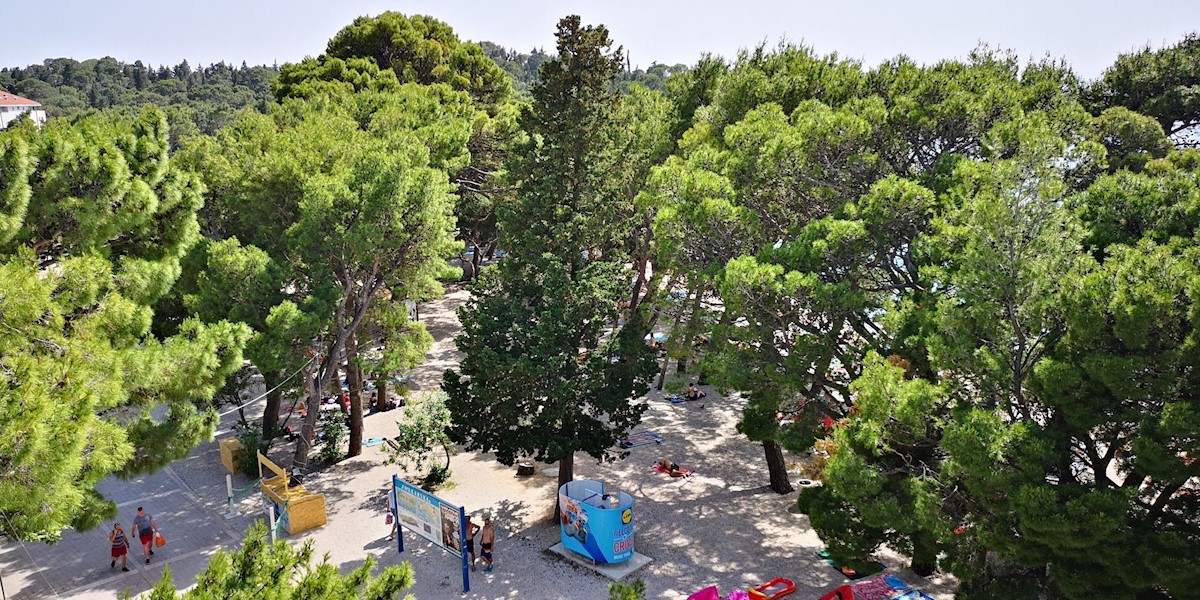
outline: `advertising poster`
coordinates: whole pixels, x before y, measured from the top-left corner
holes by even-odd
[[[559,497],[560,515],[560,537],[564,547],[589,558],[598,563],[621,563],[633,557],[634,549],[633,503],[628,494],[604,495],[602,484],[588,481],[577,481],[574,489],[566,489],[573,484],[564,485]],[[601,485],[598,490],[587,484]]]
[[[460,524],[458,508],[452,505],[441,503],[441,524],[442,540],[441,545],[452,554],[457,555],[461,554],[460,541]]]
[[[396,487],[397,510],[401,525],[457,556],[461,555],[458,513],[458,507],[442,501],[435,496],[403,481],[399,481]]]

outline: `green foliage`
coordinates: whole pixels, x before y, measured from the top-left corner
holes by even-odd
[[[963,597],[997,598],[999,578],[1010,578],[1049,598],[1132,598],[1156,590],[1187,598],[1200,572],[1178,566],[1171,552],[1193,553],[1195,503],[1184,482],[1197,474],[1189,435],[1197,409],[1190,396],[1193,339],[1195,263],[1194,174],[1174,169],[1171,156],[1145,164],[1149,173],[1118,172],[1090,182],[1086,174],[1101,154],[1097,143],[1072,143],[1073,113],[1031,113],[993,127],[983,140],[984,158],[960,160],[925,197],[914,227],[858,247],[888,249],[912,247],[918,285],[887,288],[890,298],[844,295],[833,306],[875,306],[869,325],[884,327],[874,336],[857,329],[849,347],[874,351],[849,362],[851,403],[831,435],[834,446],[821,488],[802,492],[800,505],[838,560],[861,561],[882,542],[909,555],[917,572],[933,569],[939,559],[961,579]],[[867,230],[825,220],[809,225],[820,245],[791,245],[732,263],[726,272],[738,275],[730,304],[736,309],[740,299],[803,298],[803,306],[827,306],[788,289],[789,280],[816,286],[845,282],[864,290],[864,254],[843,266],[826,251],[854,247]],[[874,208],[904,206],[879,200],[905,195],[872,194],[844,208],[844,215],[868,216]],[[759,260],[782,257],[803,268],[794,273],[759,266]],[[841,269],[842,277],[815,277],[826,265]]]
[[[425,15],[406,16],[393,10],[374,17],[360,17],[337,33],[328,43],[325,54],[315,59],[307,59],[297,65],[284,65],[276,87],[277,97],[310,96],[314,90],[331,88],[304,84],[325,81],[348,85],[352,91],[393,89],[398,83],[415,83],[423,85],[448,84],[451,88],[468,93],[473,101],[492,106],[500,105],[512,93],[508,75],[488,57],[479,45],[461,41],[447,24]]]
[[[524,96],[529,96],[531,90],[540,80],[540,71],[541,65],[553,59],[554,55],[548,54],[541,48],[532,49],[528,54],[504,47],[492,42],[478,42],[484,53],[511,76],[514,90]],[[683,64],[669,65],[652,62],[648,68],[628,69],[629,65],[616,76],[615,83],[620,89],[627,90],[635,86],[641,86],[654,91],[665,92],[668,86],[668,80],[690,70]]]
[[[40,130],[25,125],[0,133],[0,224],[0,278],[6,285],[0,300],[0,426],[10,434],[0,441],[0,508],[6,535],[55,540],[66,525],[88,530],[113,514],[114,506],[95,493],[95,485],[110,474],[147,472],[186,455],[197,443],[210,439],[216,416],[210,401],[228,375],[238,370],[250,331],[241,324],[182,321],[177,334],[161,340],[150,335],[154,301],[165,294],[179,274],[182,257],[197,239],[196,213],[201,203],[200,182],[167,159],[168,129],[163,113],[148,108],[136,120],[101,113],[72,124],[54,120]]]
[[[220,62],[192,69],[185,60],[172,68],[165,65],[156,68],[139,61],[128,63],[106,57],[79,61],[66,58],[47,59],[40,65],[0,69],[0,88],[41,102],[51,117],[74,118],[95,109],[116,111],[131,116],[138,114],[147,103],[163,108],[171,127],[172,142],[185,136],[186,132],[212,134],[232,120],[238,111],[247,107],[264,111],[271,100],[271,84],[277,75],[277,68],[265,66],[248,67],[243,61],[240,67]]]
[[[1104,110],[1095,120],[1101,142],[1106,146],[1110,170],[1115,171],[1123,169],[1140,172],[1150,160],[1165,157],[1172,147],[1170,140],[1164,135],[1161,125],[1152,118],[1134,112],[1123,107],[1114,107]]]
[[[617,323],[620,303],[629,291],[630,276],[622,252],[633,214],[612,210],[612,201],[623,193],[615,185],[621,164],[608,145],[619,99],[610,85],[620,65],[604,27],[582,26],[578,17],[567,17],[558,23],[559,58],[542,66],[542,79],[533,92],[533,104],[521,114],[521,126],[531,137],[514,151],[510,170],[519,183],[516,200],[500,213],[500,223],[510,255],[493,270],[482,275],[468,304],[459,311],[464,330],[456,343],[465,356],[458,371],[446,372],[443,385],[453,420],[450,436],[470,448],[494,452],[502,463],[511,464],[524,455],[545,462],[560,461],[560,480],[571,479],[574,452],[583,451],[599,460],[616,458],[612,442],[637,424],[645,405],[629,402],[641,392],[652,371],[651,354],[641,340],[648,328],[640,311],[623,325],[606,332],[604,327]]]
[[[244,449],[237,457],[236,466],[239,472],[253,481],[259,477],[259,465],[257,453],[261,452],[265,454],[269,448],[268,440],[264,439],[259,429],[255,427],[250,423],[245,421],[238,421],[233,428],[237,438],[241,443]]]
[[[510,76],[515,90],[524,95],[528,95],[533,86],[539,81],[539,72],[542,64],[552,59],[552,55],[548,54],[541,48],[532,49],[528,54],[505,48],[493,42],[484,41],[479,43],[485,54],[490,58]]]
[[[361,17],[330,40],[326,54],[291,65],[285,65],[275,88],[278,98],[314,98],[323,95],[345,96],[368,91],[389,95],[399,93],[409,95],[409,104],[431,104],[406,92],[415,89],[437,90],[441,104],[433,106],[440,111],[423,112],[430,129],[445,127],[448,115],[460,116],[467,107],[466,120],[455,124],[469,128],[468,155],[462,154],[463,161],[443,164],[449,169],[459,197],[454,207],[459,239],[474,252],[470,261],[464,260],[461,279],[471,280],[477,275],[484,249],[493,251],[498,240],[496,210],[511,194],[508,183],[503,180],[505,155],[517,134],[516,109],[508,76],[476,44],[460,41],[448,25],[427,16],[407,16],[394,12],[386,12],[376,17]],[[404,118],[397,123],[382,121],[379,126],[409,128],[422,121]],[[447,106],[452,96],[447,89],[465,93],[453,111]],[[365,121],[377,106],[369,102],[358,118]],[[442,149],[456,156],[462,149],[452,143]],[[457,142],[457,135],[445,141]]]
[[[333,464],[344,458],[346,454],[345,445],[347,440],[348,430],[345,420],[339,415],[326,419],[320,429],[320,442],[319,457],[328,464]]]
[[[664,268],[693,290],[712,287],[725,307],[704,365],[721,385],[748,393],[740,431],[765,446],[773,489],[788,490],[780,445],[801,452],[817,441],[830,449],[821,485],[801,492],[799,504],[838,562],[861,565],[881,543],[908,555],[918,573],[947,567],[959,577],[963,597],[993,598],[1005,577],[1044,597],[1138,597],[1157,592],[1188,598],[1200,573],[1167,554],[1194,554],[1196,469],[1193,421],[1195,286],[1198,154],[1172,149],[1165,134],[1186,130],[1187,40],[1178,48],[1144,59],[1145,79],[1121,83],[1116,73],[1139,77],[1128,65],[1116,64],[1102,84],[1162,92],[1170,123],[1124,100],[1082,108],[1079,82],[1066,65],[1048,60],[1021,66],[1012,54],[981,48],[966,59],[922,67],[902,57],[867,71],[855,63],[790,46],[745,53],[731,66],[708,62],[676,80],[670,94],[676,116],[687,120],[674,155],[652,170],[638,204],[653,216],[656,276]]]
[[[1121,55],[1085,93],[1091,109],[1098,114],[1108,108],[1120,106],[1155,119],[1168,136],[1182,134],[1181,139],[1194,134],[1193,128],[1200,123],[1200,96],[1195,91],[1200,79],[1200,35],[1191,32],[1178,42],[1160,49],[1154,49],[1148,46],[1137,51]]]
[[[633,582],[629,583],[613,582],[609,587],[609,600],[642,600],[645,596],[645,583],[641,578],[637,578]]]
[[[435,282],[451,246],[453,196],[446,172],[466,165],[472,107],[467,96],[440,86],[409,84],[390,92],[373,92],[287,100],[264,115],[246,113],[212,139],[199,139],[184,145],[183,158],[207,176],[209,195],[205,227],[224,239],[209,246],[202,272],[195,277],[195,291],[183,297],[186,305],[214,316],[233,314],[249,321],[258,333],[249,351],[261,370],[279,378],[305,364],[310,346],[321,356],[317,374],[327,384],[349,334],[358,330],[375,302],[428,298],[441,287]],[[386,368],[404,368],[429,337],[419,325],[390,330]],[[310,404],[308,428],[315,430],[316,408]],[[237,281],[238,293],[221,295],[223,287]]]
[[[177,591],[168,566],[157,584],[143,596],[149,600],[250,600],[259,598],[333,600],[351,599],[378,600],[398,598],[403,590],[411,586],[414,580],[411,566],[407,562],[386,567],[377,574],[373,574],[376,565],[374,557],[367,556],[362,565],[344,575],[326,557],[314,565],[314,543],[310,539],[297,547],[283,539],[270,544],[265,525],[258,521],[249,528],[242,547],[232,552],[220,550],[212,557],[206,569],[197,576],[195,586],[183,592]],[[407,595],[405,600],[412,600],[413,596]]]
[[[395,445],[386,450],[389,463],[400,463],[403,468],[420,471],[430,468],[425,483],[440,483],[449,477],[449,461],[453,448],[449,433],[451,414],[446,405],[446,397],[444,392],[426,393],[409,401],[404,408],[397,425],[399,434],[393,438]],[[433,462],[435,451],[440,446],[446,462],[442,466]]]
[[[1191,237],[1200,226],[1200,194],[1197,189],[1195,173],[1169,168],[1158,173],[1143,175],[1122,172],[1102,177],[1080,195],[1070,199],[1069,203],[1087,227],[1085,242],[1094,252],[1100,253],[1114,244],[1132,245],[1145,237],[1163,245],[1178,237],[1181,242]]]

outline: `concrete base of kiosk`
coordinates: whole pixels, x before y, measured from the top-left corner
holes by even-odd
[[[629,560],[619,563],[596,563],[584,556],[569,550],[560,542],[549,548],[550,552],[560,555],[569,562],[591,570],[615,581],[619,581],[653,561],[650,557],[635,552]]]

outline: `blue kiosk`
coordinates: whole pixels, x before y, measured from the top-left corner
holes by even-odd
[[[633,499],[629,494],[617,491],[606,492],[604,483],[592,480],[576,480],[561,486],[559,490],[560,536],[564,547],[599,564],[610,564],[627,562],[634,554]]]

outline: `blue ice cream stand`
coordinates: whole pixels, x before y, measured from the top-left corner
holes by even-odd
[[[592,480],[575,480],[559,488],[560,536],[564,547],[597,563],[623,563],[634,556],[633,498],[627,493],[617,491],[607,492],[603,483]]]

